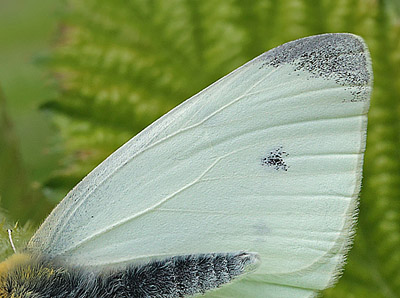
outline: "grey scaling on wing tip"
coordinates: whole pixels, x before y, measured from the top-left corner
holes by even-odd
[[[310,72],[313,76],[320,77],[327,79],[334,79],[339,85],[354,86],[362,86],[371,85],[372,81],[372,74],[370,58],[368,48],[361,37],[347,33],[332,33],[312,36],[292,41],[277,47],[261,55],[260,58],[263,62],[261,68],[268,66],[278,67],[283,64],[289,64],[293,65],[296,71],[305,70]]]

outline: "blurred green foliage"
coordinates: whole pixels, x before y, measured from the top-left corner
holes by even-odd
[[[51,210],[51,205],[46,201],[41,200],[42,197],[39,189],[31,186],[28,181],[25,167],[22,160],[19,150],[19,144],[12,124],[7,112],[4,94],[0,88],[0,146],[1,150],[0,157],[0,164],[2,169],[0,172],[0,189],[1,207],[6,210],[12,219],[18,218],[23,221],[25,221],[30,218],[41,217]]]
[[[55,45],[48,58],[48,66],[57,80],[58,96],[44,104],[42,108],[55,113],[53,120],[57,126],[62,140],[54,145],[66,148],[61,167],[49,173],[45,189],[50,197],[59,192],[64,193],[120,145],[160,116],[190,96],[257,55],[284,42],[310,35],[328,32],[351,32],[362,36],[370,47],[375,77],[374,91],[371,105],[363,186],[361,198],[359,223],[354,247],[350,253],[344,274],[337,286],[324,292],[323,297],[400,297],[400,70],[400,26],[397,1],[359,0],[288,0],[282,1],[254,0],[250,1],[184,0],[159,1],[153,0],[110,1],[98,0],[66,0]],[[32,216],[33,223],[42,220],[42,215]],[[23,194],[15,193],[22,201]],[[11,152],[16,144],[9,144]]]
[[[41,184],[57,166],[56,162],[58,153],[53,148],[55,129],[51,122],[50,118],[38,109],[41,102],[52,97],[56,94],[46,78],[47,69],[37,67],[33,62],[40,55],[49,49],[49,45],[56,28],[56,18],[51,16],[54,9],[54,4],[52,0],[42,0],[40,4],[27,0],[18,1],[0,1],[0,87],[1,91],[0,106],[0,191],[1,207],[6,211],[10,221],[26,221],[33,218],[35,222],[39,222],[51,209],[51,205],[46,200],[42,200]]]

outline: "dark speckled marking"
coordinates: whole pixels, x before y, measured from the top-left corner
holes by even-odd
[[[286,43],[267,52],[259,58],[265,61],[260,68],[267,66],[277,67],[287,63],[293,65],[296,71],[303,70],[309,71],[313,77],[320,77],[331,80],[342,86],[356,87],[351,92],[353,98],[349,101],[363,101],[369,98],[369,90],[364,89],[372,79],[370,71],[368,67],[368,56],[366,47],[361,39],[351,34],[326,34],[308,37]]]
[[[287,152],[283,150],[282,146],[281,146],[269,152],[268,156],[261,159],[262,165],[265,166],[273,168],[278,171],[279,170],[287,171],[289,167],[286,163],[284,159],[284,157],[285,157],[289,156]]]

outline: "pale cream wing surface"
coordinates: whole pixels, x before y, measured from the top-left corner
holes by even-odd
[[[199,253],[249,251],[259,253],[261,260],[260,268],[239,281],[205,296],[213,297],[311,297],[318,290],[328,287],[339,273],[351,238],[361,180],[372,72],[368,50],[361,38],[350,34],[326,34],[302,39],[285,44],[261,55],[194,96],[155,122],[115,152],[78,184],[54,210],[30,241],[28,248],[35,252],[62,259],[71,264],[98,267],[144,262],[150,258]]]

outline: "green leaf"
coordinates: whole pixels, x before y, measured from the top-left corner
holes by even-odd
[[[41,201],[42,195],[39,188],[29,184],[28,180],[26,176],[26,171],[19,152],[19,143],[15,133],[13,125],[10,118],[7,113],[5,97],[1,89],[0,90],[0,166],[0,196],[2,209],[7,212],[8,219],[12,221],[19,221],[23,223],[36,218],[41,218],[47,214],[51,209],[51,205],[45,201]]]

